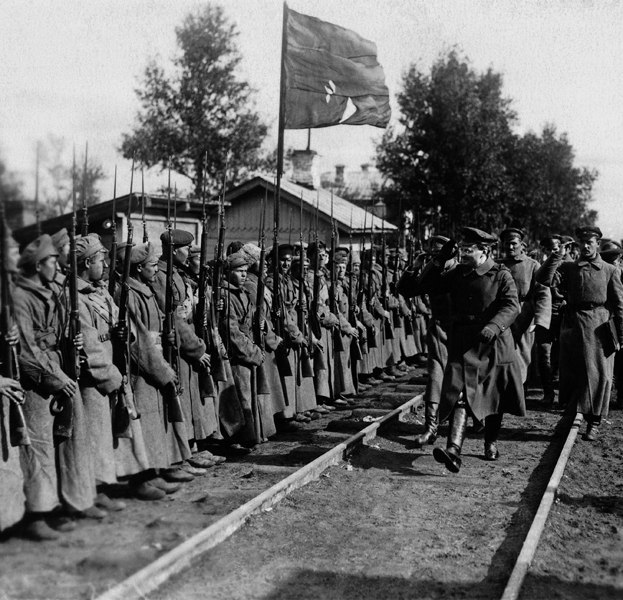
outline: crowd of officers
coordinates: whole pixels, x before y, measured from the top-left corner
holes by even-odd
[[[429,248],[409,261],[403,249],[337,247],[331,256],[323,242],[298,245],[282,244],[266,253],[254,243],[229,244],[217,293],[207,284],[212,349],[197,331],[201,251],[190,232],[174,229],[161,235],[159,248],[152,241],[119,248],[116,265],[108,265],[109,253],[95,233],[75,238],[80,333],[69,328],[68,260],[70,239],[66,230],[37,238],[16,255],[10,284],[15,323],[4,335],[17,357],[18,376],[1,378],[0,532],[9,528],[37,540],[55,539],[75,527],[76,518],[101,519],[125,506],[110,490],[124,484],[125,494],[146,501],[159,500],[224,460],[223,456],[246,453],[279,432],[292,430],[329,412],[354,405],[359,392],[412,371],[414,364],[427,365],[426,425],[416,444],[434,443],[439,422],[450,420],[447,448],[435,448],[434,457],[452,471],[459,471],[468,416],[485,432],[485,459],[498,459],[497,440],[504,412],[525,415],[524,389],[532,356],[536,354],[547,406],[552,404],[559,369],[559,401],[583,412],[589,424],[585,439],[595,439],[600,420],[607,413],[616,350],[623,339],[623,290],[619,268],[599,256],[601,233],[595,227],[576,231],[578,258],[570,257],[571,246],[559,235],[543,240],[544,265],[527,256],[523,231],[509,228],[499,236],[504,259],[492,258],[497,237],[474,228],[464,228],[460,243],[438,235],[428,241]],[[121,285],[109,294],[108,270],[121,271],[128,255],[127,320],[119,321]],[[122,343],[130,350],[127,374],[113,363],[113,344]],[[69,349],[79,352],[79,375],[70,378]],[[129,420],[120,428],[115,410],[121,398]],[[175,327],[165,331],[166,310],[173,306]],[[15,431],[14,406],[21,407],[22,431]],[[167,256],[173,256],[172,281],[167,281]],[[173,362],[163,349],[172,344],[177,349]],[[277,291],[272,279],[279,272]]]

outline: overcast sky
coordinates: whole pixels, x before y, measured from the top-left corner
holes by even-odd
[[[623,179],[623,1],[585,1],[365,0],[289,0],[290,8],[347,27],[376,42],[392,96],[399,91],[402,74],[412,62],[427,71],[439,53],[457,45],[480,71],[490,67],[504,75],[504,93],[512,99],[519,118],[518,131],[540,131],[545,123],[554,123],[560,132],[566,132],[577,153],[577,164],[599,170],[593,207],[600,212],[599,224],[608,236],[623,237],[623,208],[620,201]],[[26,193],[33,196],[35,143],[50,133],[66,138],[69,149],[74,142],[80,155],[87,140],[90,152],[101,161],[110,178],[101,185],[105,199],[112,196],[112,170],[119,165],[119,191],[129,189],[129,164],[116,153],[122,134],[131,128],[138,106],[134,92],[149,56],[160,56],[165,62],[175,53],[175,29],[187,12],[204,3],[193,0],[54,0],[3,0],[0,30],[0,152],[9,169],[19,173]],[[270,127],[270,147],[274,146],[277,122],[282,2],[275,0],[225,0],[220,2],[240,31],[238,42],[243,58],[241,75],[256,89],[256,107]],[[312,131],[312,148],[319,152],[323,171],[343,162],[350,170],[372,160],[381,129],[340,126]],[[286,146],[305,148],[306,132],[286,132]],[[164,178],[155,172],[147,178],[147,190],[163,184]]]

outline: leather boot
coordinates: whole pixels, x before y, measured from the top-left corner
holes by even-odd
[[[443,449],[438,447],[433,450],[433,455],[436,461],[445,465],[448,470],[455,473],[459,472],[461,465],[461,460],[460,455],[463,442],[465,437],[467,421],[467,409],[466,405],[457,403],[454,410],[449,432],[446,449]]]
[[[492,461],[496,461],[499,457],[499,452],[496,444],[501,427],[503,415],[501,414],[494,414],[486,417],[485,420],[485,433],[484,456],[485,460]]]
[[[438,424],[438,414],[439,404],[435,402],[435,404],[427,402],[425,408],[426,412],[425,419],[425,431],[421,434],[415,437],[414,441],[415,447],[420,447],[428,444],[432,444],[436,441]]]

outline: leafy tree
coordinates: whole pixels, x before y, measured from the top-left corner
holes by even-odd
[[[478,75],[454,49],[436,61],[429,76],[412,67],[406,72],[398,102],[401,110],[400,127],[387,131],[377,151],[377,166],[390,180],[383,193],[388,204],[395,204],[401,196],[403,208],[411,208],[426,214],[440,212],[442,216],[442,228],[452,233],[458,225],[473,223],[492,228],[498,225],[510,191],[510,181],[505,169],[506,159],[513,140],[511,128],[515,115],[510,106],[510,101],[502,96],[502,77],[491,70]]]
[[[377,166],[389,179],[380,194],[389,206],[411,209],[423,223],[441,232],[454,234],[460,225],[473,225],[496,232],[508,225],[524,226],[534,239],[551,231],[567,232],[579,225],[594,222],[597,213],[588,209],[596,172],[574,166],[574,152],[565,134],[558,136],[553,126],[546,127],[541,135],[516,136],[511,129],[517,118],[508,99],[503,96],[501,75],[490,70],[477,74],[454,49],[436,61],[428,76],[412,66],[404,76],[402,92],[398,95],[401,114],[399,127],[388,130],[377,150]]]
[[[6,218],[10,230],[23,226],[21,219],[24,200],[20,185],[12,173],[8,171],[5,163],[0,157],[0,201],[4,205]]]
[[[146,67],[141,88],[136,90],[141,106],[133,131],[124,135],[121,149],[126,158],[134,156],[148,166],[160,165],[164,169],[170,164],[172,169],[190,179],[193,183],[195,196],[200,197],[205,173],[207,188],[212,191],[219,188],[228,155],[228,179],[235,182],[245,175],[247,169],[254,169],[259,159],[258,153],[266,134],[266,127],[250,108],[251,90],[247,83],[238,79],[235,73],[241,59],[235,43],[237,30],[226,18],[221,7],[208,5],[187,16],[176,32],[179,53],[173,60],[174,72],[170,77],[156,60],[152,59]]]
[[[592,225],[596,222],[597,212],[589,209],[588,205],[592,198],[592,187],[598,175],[596,171],[574,166],[574,151],[565,134],[557,135],[555,125],[545,125],[541,136],[531,133],[517,139],[513,155],[513,161],[509,163],[509,171],[513,180],[515,190],[509,211],[516,223],[526,228],[536,241],[551,232],[569,233],[579,226]]]

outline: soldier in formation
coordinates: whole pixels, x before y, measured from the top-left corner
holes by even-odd
[[[108,250],[96,234],[74,235],[75,228],[39,237],[25,246],[16,264],[10,262],[10,234],[4,231],[2,263],[2,334],[6,342],[0,386],[4,441],[0,475],[0,530],[19,525],[23,533],[36,540],[55,539],[75,527],[76,519],[99,519],[126,506],[112,490],[125,483],[125,496],[155,502],[204,474],[227,456],[246,454],[281,431],[292,431],[325,414],[355,405],[358,394],[381,381],[392,381],[427,360],[426,424],[415,445],[434,444],[441,421],[450,421],[447,443],[434,449],[434,457],[452,471],[459,471],[468,416],[484,429],[484,458],[498,460],[498,438],[504,413],[525,414],[524,385],[534,337],[540,329],[550,334],[537,336],[537,351],[549,357],[557,339],[555,309],[561,314],[560,402],[581,409],[589,424],[586,439],[593,440],[607,409],[616,351],[623,340],[623,292],[619,267],[599,258],[599,230],[578,230],[581,256],[576,262],[565,257],[563,240],[553,236],[543,246],[550,253],[543,267],[525,255],[523,231],[508,228],[502,235],[505,258],[494,261],[495,235],[465,227],[458,246],[444,235],[430,239],[430,251],[409,259],[400,248],[388,250],[386,244],[353,250],[352,245],[327,247],[322,240],[264,249],[264,244],[233,242],[210,262],[190,233],[168,226],[157,247],[153,242],[119,244],[108,268]],[[547,391],[553,390],[555,363],[550,358],[540,371]],[[623,251],[604,247],[604,260]],[[582,360],[589,348],[592,361]]]

